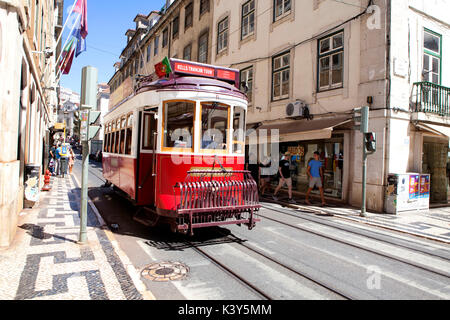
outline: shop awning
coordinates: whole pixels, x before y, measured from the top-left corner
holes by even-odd
[[[265,124],[258,128],[258,136],[259,136],[264,129],[268,137],[270,137],[273,130],[278,130],[279,132],[280,142],[305,141],[311,140],[330,139],[335,128],[348,123],[352,121],[351,116],[345,116],[343,117],[336,117],[319,119],[310,121],[305,119],[301,120],[293,120],[281,122]]]
[[[436,125],[420,123],[421,122],[417,123],[414,123],[414,124],[418,129],[423,130],[429,132],[438,136],[445,137],[450,137],[450,127],[447,127]]]

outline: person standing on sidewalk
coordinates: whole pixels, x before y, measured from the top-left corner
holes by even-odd
[[[323,169],[323,165],[320,160],[320,156],[319,152],[314,152],[314,160],[309,161],[307,173],[310,179],[309,189],[306,195],[306,204],[311,205],[309,198],[312,191],[315,187],[319,188],[322,202],[322,206],[325,206],[326,204],[324,197],[323,180],[324,180]]]
[[[75,155],[73,150],[70,146],[69,149],[69,172],[72,176],[73,170],[73,169],[75,161]]]
[[[260,193],[261,191],[261,196],[264,196],[265,194],[266,189],[270,186],[271,176],[267,174],[267,172],[271,167],[271,159],[267,157],[263,163],[261,165],[261,186]]]
[[[60,153],[61,149],[59,142],[58,144],[55,153],[55,175],[58,176],[60,175],[61,167],[61,157]]]
[[[291,155],[288,151],[284,156],[280,162],[279,167],[279,171],[280,181],[279,185],[275,191],[273,198],[276,201],[278,201],[277,195],[283,187],[285,185],[289,186],[288,187],[289,197],[289,203],[294,204],[296,203],[292,196],[292,181],[290,167],[290,161]]]

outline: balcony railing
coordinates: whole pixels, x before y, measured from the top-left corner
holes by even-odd
[[[414,112],[418,112],[433,113],[442,116],[450,116],[450,88],[444,87],[433,83],[427,82],[419,82],[414,84],[413,93],[413,103],[412,107]]]

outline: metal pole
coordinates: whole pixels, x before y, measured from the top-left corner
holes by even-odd
[[[362,187],[362,202],[361,217],[368,217],[367,212],[366,206],[367,196],[367,160],[368,156],[366,150],[364,133],[363,136],[363,166]]]
[[[87,241],[87,215],[88,195],[89,151],[89,127],[90,121],[89,112],[96,104],[97,90],[98,70],[92,67],[89,66],[82,68],[81,104],[82,105],[81,112],[81,121],[80,138],[82,142],[82,177],[81,196],[80,219],[80,234],[79,243],[84,245]]]

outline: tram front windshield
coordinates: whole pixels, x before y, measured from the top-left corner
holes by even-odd
[[[223,154],[228,153],[243,154],[245,150],[245,109],[237,106],[232,106],[217,102],[202,102],[197,104],[195,101],[168,101],[164,103],[163,112],[163,130],[164,134],[163,143],[163,148],[165,151],[176,150],[187,152],[193,152],[194,148],[206,153],[214,153]],[[198,139],[194,139],[196,124],[196,120],[200,130]],[[199,113],[200,117],[196,118],[196,107],[200,108]],[[230,141],[229,132],[231,132],[232,141]],[[198,141],[199,147],[195,146]]]

